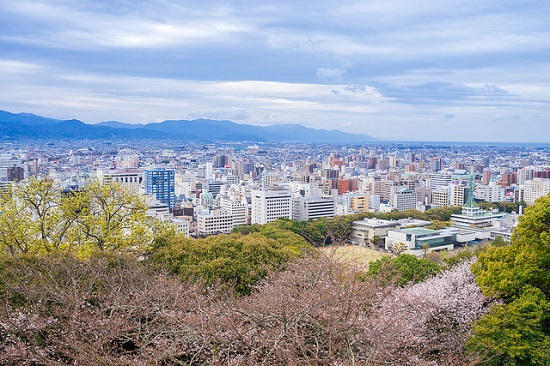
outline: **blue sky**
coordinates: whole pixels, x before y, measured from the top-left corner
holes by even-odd
[[[88,123],[110,120],[138,123],[176,119],[212,118],[258,125],[297,123],[310,127],[365,133],[384,140],[446,141],[491,141],[550,142],[550,1],[499,0],[407,1],[403,0],[279,1],[245,1],[91,0],[71,1],[0,0],[0,109],[16,113],[28,112],[59,119],[76,118]]]

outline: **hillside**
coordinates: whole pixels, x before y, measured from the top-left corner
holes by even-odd
[[[237,141],[270,142],[321,143],[357,143],[377,140],[373,136],[348,133],[336,130],[321,130],[309,128],[299,125],[276,125],[264,127],[236,123],[231,121],[202,119],[192,120],[169,120],[157,123],[137,124],[131,124],[114,121],[103,122],[98,124],[87,124],[78,120],[58,120],[27,113],[14,114],[6,111],[0,111],[0,139],[8,140],[13,139],[118,139],[160,139],[184,141]]]

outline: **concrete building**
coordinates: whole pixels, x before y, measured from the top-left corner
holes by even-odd
[[[335,213],[335,201],[333,197],[322,198],[304,197],[294,197],[292,200],[292,219],[302,221],[321,218],[321,217],[330,218],[334,217]]]
[[[173,170],[162,168],[156,168],[154,169],[149,169],[144,171],[144,177],[145,193],[154,195],[159,201],[168,205],[172,209],[175,205],[176,201],[175,192],[175,171]]]
[[[210,235],[224,233],[231,233],[233,229],[236,225],[235,224],[234,216],[227,212],[220,210],[205,210],[197,213],[197,234],[202,236],[206,235]]]
[[[401,252],[409,254],[422,255],[423,253],[423,245],[427,244],[431,250],[453,250],[455,245],[455,236],[451,233],[440,230],[434,230],[423,228],[406,228],[408,229],[393,230],[389,230],[385,242],[385,249]]]
[[[429,180],[429,185],[431,189],[437,190],[441,188],[441,187],[448,186],[451,184],[452,179],[452,175],[448,173],[439,173],[437,174],[431,174]]]
[[[369,210],[369,204],[370,196],[368,195],[355,195],[351,197],[350,204],[350,208],[351,212],[355,212],[357,213],[364,212],[368,212]]]
[[[235,197],[225,196],[221,198],[220,203],[221,209],[226,212],[233,217],[233,223],[234,227],[249,224],[248,210],[246,201]]]
[[[474,195],[475,199],[490,202],[504,202],[506,199],[506,193],[505,189],[498,185],[494,182],[491,182],[487,185],[476,185],[474,191]]]
[[[363,245],[373,243],[376,236],[382,241],[387,237],[388,230],[395,229],[400,227],[400,223],[396,221],[385,220],[373,218],[366,218],[359,221],[354,221],[352,224],[352,232],[350,236],[350,240],[355,243]]]
[[[550,179],[540,178],[534,178],[531,180],[526,181],[523,187],[523,198],[527,205],[531,205],[539,198],[548,195],[550,192]]]
[[[113,170],[97,170],[97,177],[101,183],[106,184],[113,182],[118,184],[128,189],[132,192],[137,193],[139,192],[143,182],[144,178],[144,174],[142,170],[138,168],[121,168]]]
[[[279,218],[292,218],[292,196],[291,191],[283,188],[274,188],[270,190],[253,190],[251,196],[252,200],[252,211],[251,224],[265,224],[274,221]]]
[[[393,187],[389,202],[393,209],[402,212],[408,210],[412,210],[416,209],[417,196],[415,192],[407,187],[401,186],[399,187]]]
[[[467,186],[466,184],[458,183],[454,183],[449,185],[449,205],[452,206],[462,206],[465,204],[467,196]]]
[[[455,214],[451,215],[451,220],[458,224],[473,226],[478,227],[483,227],[494,226],[496,221],[501,219],[507,214],[503,213],[491,213],[484,210],[476,206],[463,206],[461,214]]]
[[[445,187],[440,187],[439,189],[432,192],[432,205],[438,207],[445,207],[450,205],[450,203],[449,190],[447,186],[443,186]]]

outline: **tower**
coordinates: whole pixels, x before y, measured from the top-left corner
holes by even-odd
[[[169,206],[170,210],[174,208],[176,202],[175,191],[175,171],[163,168],[156,168],[149,170],[145,170],[144,175],[145,193],[154,195],[159,201]]]

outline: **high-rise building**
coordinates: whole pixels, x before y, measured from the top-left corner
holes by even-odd
[[[439,157],[432,157],[430,160],[430,170],[433,172],[439,172],[442,168],[442,159]]]
[[[292,196],[290,191],[282,188],[268,190],[252,190],[252,211],[251,224],[265,224],[274,221],[279,218],[291,218],[292,214]]]
[[[464,184],[460,184],[454,183],[449,186],[449,202],[450,206],[462,206],[465,204],[467,195],[467,186]]]
[[[321,218],[321,217],[332,218],[335,214],[335,203],[334,198],[323,198],[301,197],[294,197],[293,202],[292,219],[302,221]]]
[[[154,195],[159,201],[169,206],[170,210],[174,208],[176,202],[175,189],[175,171],[173,170],[162,168],[156,168],[152,169],[144,170],[144,177],[145,193]]]
[[[488,185],[491,179],[491,173],[490,169],[485,168],[483,171],[481,183],[484,185]]]
[[[449,190],[448,187],[441,187],[438,189],[433,191],[432,194],[432,204],[433,206],[442,207],[449,206],[450,204]]]
[[[23,168],[18,166],[14,166],[7,168],[7,181],[19,182],[25,179],[25,173]]]
[[[393,186],[392,189],[389,200],[389,204],[395,209],[400,212],[408,210],[412,210],[416,209],[417,196],[415,192],[405,186]]]

